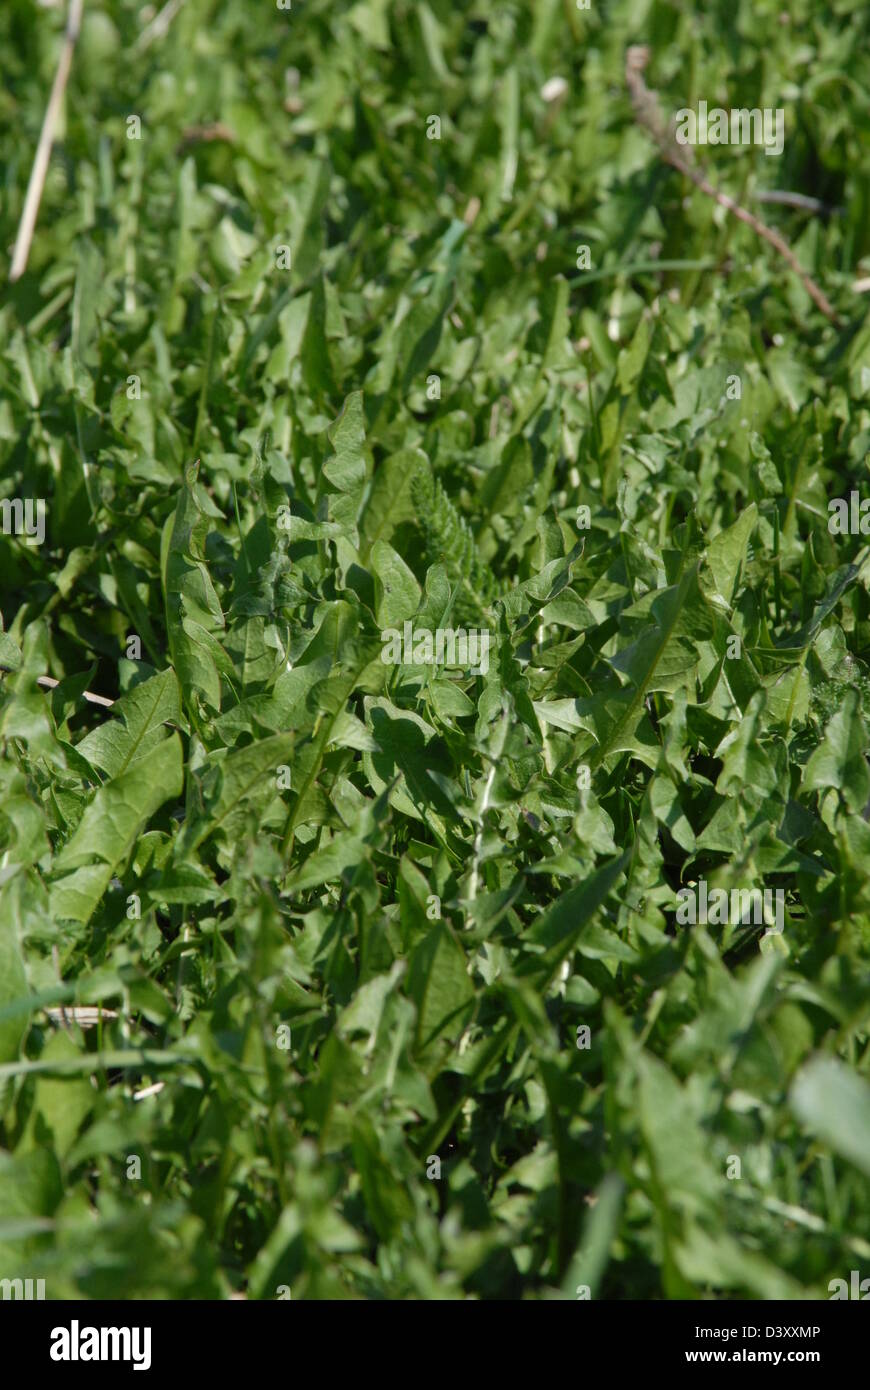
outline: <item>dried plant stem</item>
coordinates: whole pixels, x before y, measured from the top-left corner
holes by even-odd
[[[115,702],[108,698],[85,690],[82,694],[82,698],[91,703],[106,707],[111,707]],[[55,689],[59,684],[57,679],[47,676],[40,676],[36,678],[37,684],[47,689]],[[8,668],[0,666],[0,676],[5,675]]]
[[[64,1007],[62,1004],[59,1008],[49,1007],[45,1009],[45,1014],[54,1022],[61,1022],[68,1027],[69,1022],[74,1022],[84,1029],[94,1027],[103,1019],[113,1019],[118,1017],[118,1012],[98,1006],[85,1006],[73,1005]]]
[[[820,199],[796,192],[780,190],[765,190],[756,190],[753,196],[757,201],[762,202],[787,206],[812,213],[823,213],[835,215],[842,215],[842,208],[824,203]]]
[[[54,81],[45,114],[16,239],[9,276],[10,282],[17,281],[26,269],[48,168],[51,150],[72,62],[73,53],[81,25],[83,0],[69,0],[65,33]]]
[[[134,45],[134,52],[141,53],[155,41],[164,38],[173,20],[181,8],[185,0],[169,0],[162,9],[142,32]]]
[[[663,158],[721,206],[747,225],[777,251],[800,278],[809,295],[820,310],[834,325],[841,327],[841,321],[823,291],[800,264],[795,254],[780,235],[726,194],[715,188],[693,164],[690,149],[677,144],[672,130],[666,125],[659,110],[657,95],[646,86],[642,75],[650,56],[647,48],[634,45],[627,50],[625,75],[637,121],[645,128],[655,141]]]
[[[84,699],[92,703],[107,707],[113,706],[114,701],[88,691],[83,691],[82,695]],[[59,683],[56,679],[46,676],[41,676],[37,678],[37,683],[45,688],[54,689]]]

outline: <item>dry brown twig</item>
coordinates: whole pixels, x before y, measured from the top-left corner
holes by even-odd
[[[838,327],[842,326],[838,315],[821,289],[800,264],[793,251],[780,235],[757,217],[710,183],[694,164],[690,147],[677,144],[673,129],[666,124],[659,108],[657,94],[646,86],[643,75],[649,59],[649,49],[643,46],[633,46],[627,49],[625,75],[636,119],[654,139],[663,158],[721,206],[751,228],[780,254],[799,277],[811,298],[823,314]]]
[[[181,138],[177,147],[177,153],[181,154],[186,152],[189,148],[202,143],[222,142],[231,144],[235,144],[237,140],[236,133],[222,122],[215,122],[186,127],[182,132]]]
[[[17,281],[26,269],[49,164],[50,156],[82,17],[83,0],[69,0],[65,33],[52,88],[45,114],[16,239],[9,276],[10,282]]]

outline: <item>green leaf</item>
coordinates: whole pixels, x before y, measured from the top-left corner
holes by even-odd
[[[644,1055],[638,1061],[640,1124],[649,1155],[656,1201],[663,1215],[668,1210],[693,1214],[713,1214],[717,1191],[717,1179],[713,1171],[703,1133],[693,1112],[688,1096],[667,1067],[655,1057]]]
[[[111,778],[117,777],[133,763],[150,755],[165,738],[165,724],[180,724],[181,718],[178,683],[173,670],[166,670],[138,685],[114,704],[111,718],[85,736],[76,746],[78,752]]]
[[[402,1222],[413,1220],[413,1208],[402,1183],[396,1181],[395,1166],[384,1156],[379,1139],[374,1127],[368,1119],[360,1116],[355,1122],[352,1149],[355,1167],[360,1178],[364,1203],[371,1222],[381,1240],[390,1241]]]
[[[387,457],[375,470],[361,525],[361,554],[364,561],[377,540],[389,541],[394,531],[402,522],[413,519],[415,514],[411,491],[412,480],[416,472],[427,464],[426,456],[419,448],[407,448]]]
[[[130,852],[138,835],[154,814],[167,801],[181,796],[183,758],[180,739],[175,733],[154,749],[148,758],[134,764],[112,781],[101,786],[87,807],[74,833],[52,861],[50,896],[52,914],[59,918],[88,922],[107,888],[115,870]]]
[[[870,768],[867,763],[868,735],[860,710],[859,697],[855,691],[849,690],[844,695],[842,705],[827,724],[822,741],[809,758],[804,771],[804,784],[808,790],[820,790],[830,787],[837,788],[852,812],[862,812],[870,799]]]
[[[817,1138],[870,1177],[870,1084],[837,1059],[820,1057],[810,1060],[795,1077],[789,1096],[790,1106],[801,1124]]]
[[[0,1266],[4,1277],[34,1277],[26,1272],[46,1241],[38,1235],[40,1230],[51,1226],[51,1220],[63,1197],[63,1188],[59,1166],[55,1155],[47,1149],[36,1149],[17,1155],[0,1152]]]
[[[395,550],[384,541],[376,541],[371,550],[370,565],[375,576],[377,601],[376,618],[381,628],[398,628],[404,620],[416,613],[422,596],[420,588],[412,572]]]
[[[594,1201],[585,1219],[582,1240],[571,1262],[562,1284],[562,1289],[567,1298],[574,1299],[578,1284],[588,1288],[590,1297],[595,1298],[598,1294],[602,1277],[609,1261],[612,1244],[618,1232],[625,1185],[617,1174],[609,1173],[604,1178],[595,1194]]]
[[[228,828],[231,817],[248,800],[269,801],[277,794],[279,768],[290,761],[297,737],[293,732],[262,739],[236,751],[208,758],[201,773],[201,812],[193,815],[182,831],[178,843],[178,854],[182,856],[195,849],[219,830]]]
[[[611,658],[611,664],[628,677],[632,687],[615,711],[600,743],[592,752],[590,763],[593,770],[633,732],[643,711],[643,700],[650,690],[673,690],[694,670],[699,660],[696,643],[712,636],[712,617],[698,585],[698,570],[696,564],[685,573],[679,583],[658,593],[634,607],[642,613],[648,611],[652,621],[635,641]]]
[[[751,503],[741,514],[734,524],[719,533],[707,547],[706,558],[712,574],[716,593],[730,606],[734,600],[737,581],[745,559],[748,543],[757,522],[757,509],[755,503]]]
[[[646,317],[642,317],[638,325],[630,345],[620,353],[617,365],[616,379],[621,390],[626,393],[631,391],[643,371],[650,345],[652,334],[650,323]]]
[[[417,1007],[416,1048],[425,1057],[440,1037],[445,1042],[458,1037],[467,1019],[469,1005],[475,994],[468,975],[466,958],[454,934],[445,922],[437,922],[411,953],[406,990]]]
[[[4,895],[0,889],[0,1008],[6,1006],[27,993],[27,983],[23,959],[13,919],[10,914],[2,909]],[[27,1026],[26,1018],[9,1017],[0,1021],[0,1062],[5,1062],[17,1057]]]
[[[162,538],[161,567],[171,657],[186,705],[191,708],[191,696],[197,694],[216,711],[220,708],[220,682],[210,647],[203,644],[185,628],[184,617],[191,618],[205,629],[224,626],[220,603],[203,559],[208,520],[195,484],[196,469],[188,469],[184,485],[180,489],[174,515],[167,522]]]

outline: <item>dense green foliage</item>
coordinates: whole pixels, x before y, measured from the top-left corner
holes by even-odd
[[[139,0],[89,0],[28,266],[0,307],[0,493],[45,502],[45,535],[0,540],[0,1277],[45,1276],[50,1297],[377,1297],[597,1297],[828,1297],[828,1280],[870,1270],[870,778],[867,762],[870,567],[862,536],[829,531],[828,501],[870,488],[870,327],[856,282],[870,266],[870,11],[856,0],[752,0],[492,3],[391,0],[186,0],[164,34],[144,31]],[[627,45],[650,44],[649,78],[667,114],[698,103],[786,109],[783,155],[738,145],[696,151],[711,180],[778,227],[836,306],[844,327],[828,323],[771,248],[663,162],[632,114],[622,72]],[[13,243],[62,32],[61,11],[8,0],[0,10],[2,246]],[[784,927],[677,922],[678,890],[700,884],[782,893]],[[428,633],[465,623],[491,634],[488,661],[444,667],[382,661],[384,631]],[[824,209],[758,203],[763,188],[811,193]],[[103,1006],[96,1027],[75,1010]]]

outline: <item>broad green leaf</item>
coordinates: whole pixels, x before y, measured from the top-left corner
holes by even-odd
[[[830,787],[837,788],[852,812],[862,812],[870,799],[870,768],[867,763],[868,735],[859,711],[859,701],[856,692],[849,690],[844,696],[842,705],[827,724],[822,741],[812,754],[804,770],[804,783],[808,790],[820,790]]]
[[[165,739],[165,724],[179,724],[181,718],[178,683],[173,670],[167,670],[136,686],[113,705],[111,718],[84,737],[76,746],[78,752],[111,778],[119,776],[133,763],[151,754],[159,743]]]
[[[757,521],[757,509],[755,503],[751,503],[740,515],[735,523],[718,534],[709,545],[706,552],[706,559],[712,574],[716,593],[730,606],[734,600],[736,583],[745,559],[747,546]]]
[[[201,812],[192,816],[184,828],[178,842],[179,855],[183,855],[198,847],[205,839],[224,827],[241,805],[250,799],[267,802],[277,794],[279,769],[289,763],[297,737],[291,732],[260,740],[222,757],[213,756],[207,760],[201,772]]]
[[[361,525],[361,552],[364,560],[377,540],[389,541],[396,527],[415,516],[411,493],[411,484],[414,474],[427,464],[426,455],[420,449],[412,448],[399,451],[385,459],[375,470]]]
[[[817,1057],[808,1062],[794,1080],[789,1097],[791,1107],[801,1124],[818,1139],[870,1177],[870,1084],[837,1059]]]
[[[663,1215],[668,1210],[696,1215],[711,1215],[715,1208],[717,1178],[713,1171],[703,1133],[684,1089],[665,1065],[657,1058],[644,1055],[639,1060],[639,1119],[650,1161],[655,1199]]]
[[[52,861],[50,896],[52,914],[57,918],[70,918],[83,923],[90,920],[116,869],[130,852],[138,835],[154,813],[168,800],[176,799],[181,795],[183,758],[180,740],[176,733],[155,747],[148,758],[135,763],[113,780],[100,787],[87,807],[74,833]]]
[[[51,1220],[64,1195],[60,1169],[55,1156],[47,1147],[18,1154],[0,1153],[0,1269],[5,1277],[34,1277],[28,1272],[41,1247],[45,1248],[45,1238],[38,1233],[51,1225]]]
[[[464,953],[455,935],[444,922],[433,925],[411,954],[407,982],[407,992],[417,1007],[416,1046],[422,1055],[429,1053],[439,1037],[447,1041],[457,1038],[467,1020],[469,1005],[474,996]]]
[[[376,618],[382,629],[389,628],[399,628],[403,622],[417,612],[421,598],[421,590],[412,572],[402,558],[388,543],[379,540],[371,547],[370,564],[376,579],[377,609]]]
[[[593,769],[600,765],[609,752],[614,751],[624,737],[633,731],[642,714],[644,698],[650,690],[670,690],[695,668],[698,658],[695,643],[712,635],[712,618],[698,586],[697,565],[685,572],[680,582],[656,595],[648,606],[652,622],[637,640],[611,659],[611,664],[627,676],[631,685],[630,693],[598,746],[592,753],[590,762]]]

